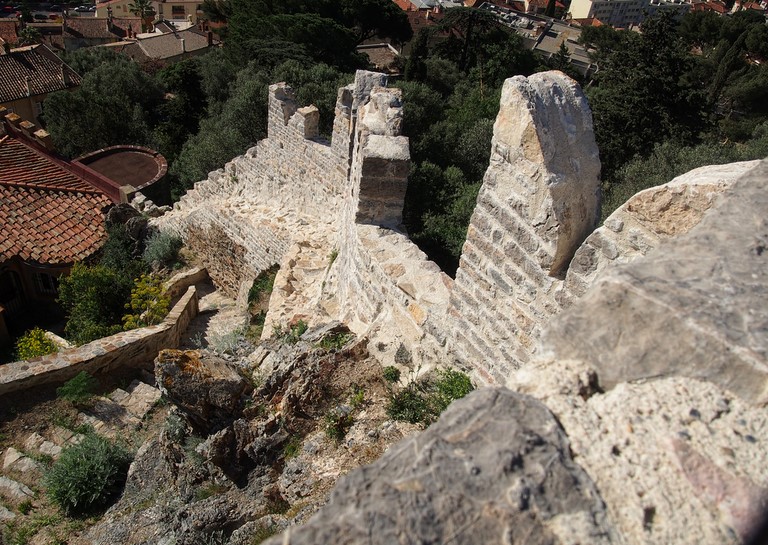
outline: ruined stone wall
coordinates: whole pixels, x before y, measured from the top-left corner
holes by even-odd
[[[504,382],[504,377],[530,359],[543,323],[559,310],[558,295],[570,261],[578,247],[594,227],[599,216],[599,159],[592,129],[591,112],[578,85],[561,73],[548,72],[526,78],[516,77],[506,81],[502,93],[500,110],[494,128],[491,158],[471,221],[451,297],[452,327],[455,353],[459,360],[473,364],[486,382]]]
[[[0,396],[15,392],[19,392],[44,385],[60,385],[83,371],[96,375],[127,368],[139,368],[152,369],[154,360],[161,349],[178,347],[182,335],[191,321],[198,314],[198,300],[195,288],[191,286],[160,324],[123,332],[97,340],[79,347],[63,350],[57,353],[24,361],[10,363],[0,366]]]

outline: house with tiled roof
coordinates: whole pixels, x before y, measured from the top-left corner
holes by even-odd
[[[70,51],[86,47],[92,47],[121,41],[134,38],[135,34],[141,32],[141,19],[137,17],[80,17],[64,19],[62,26],[62,34],[65,50]]]
[[[0,344],[8,338],[8,328],[29,304],[51,304],[57,296],[58,277],[66,274],[75,262],[86,260],[100,248],[105,239],[104,212],[114,202],[107,194],[80,175],[63,160],[57,158],[48,152],[49,136],[29,122],[20,122],[17,114],[9,114],[0,107],[0,112],[5,118],[0,126]]]
[[[153,36],[143,37],[122,48],[120,52],[140,62],[148,60],[159,60],[171,63],[193,56],[205,53],[209,48],[220,46],[220,41],[214,38],[211,31],[202,31],[195,27],[191,27],[186,29]]]
[[[70,90],[80,86],[81,77],[44,44],[32,46],[14,49],[8,53],[0,56],[0,105],[24,118],[39,123],[39,118],[42,113],[43,102],[49,93],[62,90]]]
[[[4,46],[6,45],[12,47],[18,42],[18,31],[19,23],[14,19],[6,19],[4,20],[0,20],[0,54],[4,53]]]

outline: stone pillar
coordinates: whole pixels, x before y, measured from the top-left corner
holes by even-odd
[[[519,76],[506,80],[502,92],[500,110],[494,126],[491,158],[470,224],[451,298],[456,355],[461,362],[474,364],[484,381],[504,383],[504,377],[529,359],[543,323],[559,309],[555,296],[575,251],[593,229],[599,217],[599,160],[593,132],[591,112],[582,91],[575,82],[560,72],[545,72],[526,78]]]

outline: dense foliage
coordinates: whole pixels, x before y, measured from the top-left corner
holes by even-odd
[[[723,17],[709,12],[688,13],[679,23],[665,15],[644,21],[640,34],[603,27],[585,28],[581,36],[582,42],[590,46],[600,69],[586,89],[593,112],[596,136],[603,167],[602,177],[606,196],[603,207],[604,217],[639,190],[671,180],[675,176],[699,166],[765,157],[765,124],[768,119],[768,73],[764,61],[768,52],[768,29],[762,16],[746,11]]]
[[[578,79],[582,77],[569,65],[569,52],[564,46],[549,59],[540,58],[524,47],[520,37],[497,23],[489,12],[466,8],[450,9],[438,25],[423,28],[413,37],[405,14],[390,0],[285,0],[204,0],[202,8],[212,22],[228,24],[221,32],[226,47],[166,67],[153,62],[140,65],[98,48],[73,52],[66,60],[84,76],[82,87],[73,93],[53,93],[46,102],[45,119],[60,151],[70,156],[117,143],[146,144],[161,151],[169,161],[174,198],[266,135],[267,87],[272,83],[285,80],[293,86],[301,104],[315,103],[321,111],[321,133],[330,134],[337,88],[351,81],[353,69],[366,67],[366,59],[354,47],[374,35],[407,44],[403,64],[404,77],[395,83],[405,93],[404,132],[410,139],[413,164],[404,211],[404,224],[413,239],[450,274],[455,270],[472,210],[490,155],[490,142],[502,84],[506,77],[557,68]],[[607,26],[582,28],[582,38],[600,69],[582,82],[590,101],[602,164],[606,214],[632,192],[657,182],[660,176],[639,177],[642,162],[677,157],[688,158],[656,170],[666,176],[688,166],[759,156],[768,116],[768,28],[760,15],[743,11],[726,17],[700,12],[687,14],[680,22],[664,15],[644,21],[641,33],[615,30]]]
[[[17,340],[15,344],[16,355],[16,359],[21,360],[25,360],[57,352],[58,348],[56,344],[46,336],[45,331],[38,327],[36,327],[28,331]]]

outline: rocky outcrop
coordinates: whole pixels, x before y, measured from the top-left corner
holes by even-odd
[[[560,302],[565,305],[582,296],[601,274],[615,265],[627,263],[645,255],[665,241],[685,233],[698,224],[715,203],[718,197],[740,177],[757,165],[760,161],[749,161],[738,163],[701,167],[679,176],[668,183],[641,191],[632,197],[607,218],[604,225],[594,231],[578,249],[568,269],[565,285],[560,295]]]
[[[427,543],[486,544],[518,543],[537,544],[581,543],[602,544],[614,542],[603,505],[591,480],[571,459],[567,439],[551,413],[538,401],[503,389],[483,389],[452,405],[435,424],[422,434],[399,443],[376,462],[341,479],[328,504],[309,523],[267,543],[314,544],[318,543],[355,544]]]
[[[588,362],[596,369],[603,387],[609,388],[622,382],[667,376],[682,376],[710,381],[738,395],[748,402],[764,405],[768,400],[768,307],[760,294],[768,294],[768,229],[766,183],[768,179],[768,163],[763,162],[743,176],[722,199],[721,205],[707,214],[695,228],[630,265],[606,273],[572,310],[555,321],[543,338],[545,354],[553,359],[576,359]]]
[[[164,395],[184,412],[188,419],[198,431],[208,433],[220,430],[238,417],[242,410],[245,396],[252,389],[249,381],[241,374],[223,360],[213,356],[201,358],[198,351],[162,350],[155,361],[155,376],[157,384]]]

